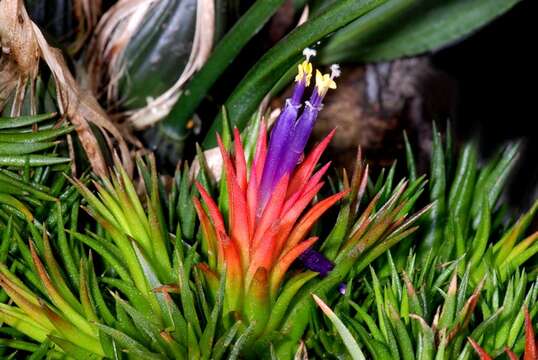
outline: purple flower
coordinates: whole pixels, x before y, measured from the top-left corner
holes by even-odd
[[[281,160],[292,137],[295,124],[301,104],[302,98],[305,90],[309,85],[312,72],[312,65],[309,61],[309,57],[313,54],[307,52],[307,59],[298,66],[298,74],[295,79],[296,82],[293,90],[292,97],[286,100],[285,105],[278,119],[277,120],[271,133],[266,161],[260,185],[260,198],[258,202],[259,206],[259,214],[263,210],[272,191],[280,179],[275,177],[278,168],[281,164]]]
[[[292,174],[304,150],[311,133],[318,114],[322,106],[322,100],[329,89],[334,89],[336,85],[333,79],[340,74],[338,67],[331,67],[332,73],[323,75],[316,70],[316,84],[309,101],[307,101],[303,111],[297,121],[297,116],[305,89],[309,84],[312,71],[312,67],[307,58],[299,67],[299,73],[296,78],[296,82],[291,99],[287,99],[284,107],[271,133],[266,162],[262,176],[259,190],[258,215],[262,213],[272,191],[281,178],[286,174]]]
[[[292,173],[296,166],[305,148],[311,133],[320,108],[319,107],[315,108],[310,102],[307,102],[304,110],[293,130],[293,136],[289,142],[286,150],[280,159],[280,165],[277,170],[275,178],[279,179],[286,174]]]
[[[320,253],[316,251],[311,249],[307,249],[298,257],[307,269],[317,272],[322,276],[320,277],[324,277],[335,267],[325,256]]]
[[[261,210],[264,208],[271,193],[278,180],[275,180],[275,174],[281,162],[281,158],[284,153],[292,135],[295,121],[297,117],[298,109],[300,105],[295,105],[290,99],[286,99],[286,104],[275,125],[271,133],[265,166],[264,167],[262,179],[260,185],[260,192],[259,207]]]

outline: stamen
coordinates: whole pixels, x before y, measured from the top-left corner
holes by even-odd
[[[313,49],[309,48],[305,48],[303,51],[303,55],[305,56],[307,61],[309,61],[311,57],[315,56],[317,55],[317,51]]]
[[[340,66],[337,64],[332,64],[330,68],[331,72],[331,79],[333,79],[338,78],[341,74]]]
[[[330,74],[332,75],[327,74],[323,74],[318,70],[316,70],[316,88],[318,93],[320,97],[324,97],[328,90],[331,89],[336,89],[336,84],[333,78],[337,73],[338,72]]]
[[[306,101],[305,102],[305,107],[307,107],[311,109],[316,111],[320,111],[323,107],[323,104],[316,105],[312,104],[312,102],[308,100]]]
[[[305,86],[309,87],[312,74],[312,72],[313,68],[311,63],[307,59],[300,64],[298,66],[298,73],[295,79],[296,82],[299,82],[304,81]]]
[[[307,88],[309,86],[312,75],[313,68],[310,62],[310,58],[316,55],[316,51],[310,48],[306,48],[303,50],[303,54],[306,58],[302,63],[298,65],[298,73],[294,80],[297,82],[304,82],[304,84]]]
[[[301,104],[295,105],[292,101],[292,100],[288,98],[288,99],[285,100],[286,106],[295,107],[296,109],[300,109],[301,108]]]

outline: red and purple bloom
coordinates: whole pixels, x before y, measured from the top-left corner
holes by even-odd
[[[288,99],[272,130],[268,145],[265,124],[261,125],[252,166],[248,169],[239,131],[234,129],[233,155],[227,152],[220,138],[218,142],[223,160],[228,202],[228,217],[225,221],[216,203],[201,185],[196,184],[205,205],[205,209],[197,198],[193,200],[201,223],[204,245],[207,249],[207,263],[200,266],[214,291],[218,285],[219,274],[226,272],[225,297],[225,311],[241,310],[245,305],[262,301],[273,302],[289,267],[300,256],[307,267],[324,274],[331,270],[332,264],[309,248],[317,241],[316,237],[307,238],[309,231],[323,213],[346,194],[341,192],[318,202],[306,210],[323,185],[322,177],[329,168],[329,162],[315,172],[318,161],[334,134],[334,130],[301,161],[305,147],[321,107],[323,99],[328,90],[336,88],[334,79],[338,74],[338,69],[334,67],[331,75],[316,71],[316,84],[308,101],[302,106],[301,102],[312,76],[312,66],[308,59],[298,66],[298,73],[292,96]]]

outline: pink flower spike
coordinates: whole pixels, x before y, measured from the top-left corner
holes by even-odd
[[[288,195],[292,194],[300,189],[307,180],[311,175],[321,156],[334,136],[336,130],[334,128],[310,153],[306,158],[299,166],[291,180],[289,186]]]
[[[200,202],[197,197],[193,197],[192,201],[193,201],[194,206],[201,224],[202,236],[203,239],[206,243],[208,255],[209,263],[211,266],[215,266],[216,253],[217,245],[216,232]],[[222,254],[219,255],[222,256]]]
[[[253,248],[250,250],[255,250],[263,239],[264,234],[275,221],[279,218],[285,199],[289,179],[289,175],[284,175],[276,185],[259,220],[256,225],[256,231],[253,240]]]
[[[245,156],[243,147],[239,131],[237,128],[234,128],[234,142],[235,162],[236,176],[239,187],[243,193],[245,192],[247,187],[247,173]]]
[[[219,236],[221,241],[223,254],[224,254],[224,261],[226,265],[226,288],[227,298],[230,299],[230,305],[231,309],[238,309],[242,299],[243,279],[243,273],[240,256],[236,244],[224,233],[220,233]]]
[[[319,183],[308,192],[303,195],[297,202],[295,202],[291,208],[282,212],[281,218],[282,218],[281,222],[287,225],[284,225],[277,238],[277,250],[275,254],[276,256],[280,256],[280,253],[286,244],[286,241],[293,227],[296,223],[298,219],[301,214],[321,188],[323,185],[323,183]]]
[[[257,181],[256,185],[259,186],[263,172],[264,167],[267,154],[267,129],[265,121],[262,119],[260,127],[260,131],[258,136],[256,150],[251,172],[252,171],[256,170],[257,177]]]
[[[258,193],[258,177],[255,166],[253,167],[251,173],[247,188],[247,196],[248,218],[249,234],[254,234],[255,225],[256,219],[257,203]]]
[[[289,198],[287,200],[284,206],[283,213],[287,212],[294,204],[298,198],[303,197],[307,193],[313,188],[318,186],[319,182],[330,166],[331,162],[326,164],[311,177],[306,184],[302,185],[304,186],[296,192]]]
[[[303,192],[307,192],[308,191],[313,187],[317,185],[317,184],[326,173],[330,167],[331,163],[333,162],[329,161],[315,173],[314,174],[308,181],[304,188]]]
[[[225,177],[229,198],[228,196],[229,208],[229,223],[231,231],[230,232],[232,239],[237,242],[239,252],[241,256],[241,262],[244,267],[247,266],[249,259],[250,238],[248,224],[248,213],[246,201],[244,193],[240,188],[237,181],[236,175],[233,168],[232,162],[226,151],[219,136],[217,139],[224,163]],[[246,169],[244,175],[246,178]],[[242,146],[240,146],[241,150],[242,152]]]
[[[217,232],[225,232],[225,228],[223,220],[219,210],[217,206],[211,197],[199,182],[195,181],[195,185],[197,189],[200,193],[208,209],[210,217]]]
[[[271,226],[265,233],[263,237],[263,241],[261,241],[258,247],[254,249],[254,251],[252,255],[250,264],[247,271],[246,278],[246,289],[250,284],[250,282],[258,269],[263,268],[268,271],[272,268],[273,262],[273,256],[272,256],[275,251],[275,243],[276,237],[279,232],[281,227],[279,223],[275,221]]]
[[[294,227],[294,229],[288,239],[284,251],[294,246],[301,241],[317,220],[321,215],[344,196],[349,192],[346,190],[331,196],[321,201],[316,204],[304,215],[299,224]]]

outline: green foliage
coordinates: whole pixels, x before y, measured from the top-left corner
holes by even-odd
[[[74,358],[123,358],[128,354],[141,358],[220,358],[228,352],[239,353],[244,345],[247,330],[240,320],[235,320],[229,330],[218,326],[221,320],[223,287],[210,298],[198,268],[194,266],[199,256],[196,246],[184,242],[177,217],[171,215],[172,223],[178,228],[174,236],[168,232],[161,199],[162,183],[158,180],[153,160],[149,159],[149,164],[139,159],[140,176],[146,180],[143,196],[139,196],[124,170],[120,168],[109,178],[93,182],[97,190],[96,196],[82,181],[74,180],[75,186],[88,204],[86,211],[94,217],[96,223],[90,222],[82,228],[77,215],[71,216],[71,231],[60,227],[52,244],[45,229],[29,225],[33,230],[29,246],[10,225],[3,232],[3,244],[17,238],[17,248],[11,250],[0,269],[0,282],[4,290],[3,299],[8,295],[14,302],[10,305],[2,304],[0,318],[16,330],[3,344],[15,350],[38,351],[35,346],[27,342],[28,338],[41,342],[49,339],[56,348]],[[189,173],[178,173],[175,180],[176,184],[186,184]],[[171,197],[172,207],[179,208],[178,199]],[[190,210],[182,209],[180,213],[185,214]],[[180,185],[181,191],[185,190],[185,185]]]
[[[413,225],[420,215],[405,219],[425,183],[423,177],[408,185],[403,181],[393,187],[391,175],[364,211],[360,209],[367,182],[367,167],[360,161],[350,184],[341,184],[350,194],[340,210],[339,220],[323,250],[337,262],[337,266],[326,279],[319,279],[311,272],[290,274],[271,305],[272,309],[261,328],[249,317],[243,319],[225,311],[223,276],[215,289],[209,276],[202,276],[199,262],[208,256],[207,248],[199,248],[199,231],[190,197],[197,196],[188,166],[176,173],[168,192],[158,176],[154,158],[147,160],[137,159],[140,186],[136,186],[119,163],[109,178],[94,179],[91,190],[88,178],[72,179],[73,187],[64,182],[65,186],[76,195],[73,211],[56,201],[52,214],[56,220],[33,221],[28,219],[17,227],[10,221],[3,230],[3,263],[0,281],[5,292],[2,297],[13,301],[2,306],[2,320],[16,330],[8,339],[23,342],[32,339],[40,343],[48,339],[55,348],[74,357],[123,357],[124,352],[142,358],[230,357],[263,353],[272,346],[287,358],[293,356],[298,341],[307,325],[308,317],[301,310],[310,308],[310,290],[324,295],[353,273],[357,274],[392,246],[416,229]],[[210,189],[217,190],[207,169],[204,157],[200,154],[198,179]],[[254,147],[249,143],[259,128],[260,116],[245,133],[247,158],[251,158]],[[84,209],[94,220],[78,214],[79,195],[83,197]],[[251,302],[253,314],[259,314],[265,304]],[[43,224],[54,223],[54,231],[49,232]],[[14,341],[12,349],[23,346]],[[26,234],[30,235],[29,243],[25,242]]]
[[[28,222],[36,221],[54,227],[58,220],[58,215],[54,210],[59,199],[63,200],[61,207],[65,209],[74,203],[74,191],[66,186],[65,174],[70,168],[68,163],[71,159],[61,156],[66,153],[65,148],[64,135],[72,130],[72,126],[65,126],[62,121],[57,119],[55,114],[43,114],[34,116],[25,116],[13,118],[0,117],[0,229],[7,229],[18,232],[25,228]],[[1,259],[5,259],[10,248],[9,239],[5,239],[2,246],[4,250]]]
[[[510,144],[490,160],[484,163],[479,162],[476,144],[468,143],[463,148],[452,171],[449,165],[455,156],[449,149],[450,145],[443,143],[440,133],[434,131],[433,151],[432,151],[429,198],[432,204],[432,210],[427,215],[420,235],[421,241],[416,245],[419,258],[423,259],[430,255],[437,256],[443,261],[452,261],[462,258],[466,259],[458,266],[461,274],[465,269],[464,263],[471,267],[471,279],[475,285],[487,274],[496,273],[500,281],[504,282],[520,267],[537,253],[538,249],[535,243],[538,234],[524,235],[538,209],[538,201],[524,214],[517,220],[506,217],[506,209],[499,200],[504,187],[517,160],[518,144]],[[403,255],[409,250],[409,246],[400,248],[398,254]],[[413,164],[412,154],[408,156],[408,163]],[[400,256],[395,262],[400,263],[404,257]]]
[[[317,223],[310,233],[321,239],[316,249],[335,265],[325,278],[296,264],[284,277],[282,285],[270,290],[256,286],[260,272],[239,301],[246,304],[239,309],[231,308],[226,268],[215,270],[214,251],[204,239],[192,200],[199,196],[195,179],[217,199],[219,209],[227,219],[229,195],[224,177],[217,183],[202,148],[196,147],[196,164],[178,166],[173,177],[162,177],[152,156],[137,158],[137,174],[134,178],[117,162],[107,178],[84,173],[76,180],[69,163],[79,157],[78,144],[64,141],[74,128],[52,114],[0,119],[0,357],[46,358],[183,359],[291,358],[305,352],[322,357],[392,359],[469,359],[478,345],[467,341],[468,336],[495,357],[507,347],[520,354],[525,346],[524,308],[535,318],[538,310],[535,262],[538,233],[526,234],[538,210],[538,200],[519,220],[506,213],[501,194],[517,158],[518,145],[510,144],[490,161],[480,162],[476,144],[466,144],[457,159],[451,143],[434,130],[430,178],[417,175],[411,145],[405,143],[410,180],[396,179],[396,164],[373,179],[360,153],[352,177],[335,178],[332,190],[348,191],[336,211]],[[214,145],[214,130],[220,130],[225,148],[232,149],[232,126],[243,128],[246,162],[251,165],[263,114],[252,115],[265,95],[282,90],[306,46],[321,44],[321,61],[379,61],[431,51],[463,37],[511,8],[517,1],[489,1],[339,0],[312,3],[313,16],[263,55],[230,95],[223,110],[210,129],[204,145]],[[195,1],[172,1],[155,6],[123,54],[128,61],[118,85],[125,107],[143,106],[147,96],[164,91],[183,69],[189,58]],[[257,1],[218,44],[208,62],[189,83],[169,117],[158,130],[183,149],[191,117],[225,69],[282,4],[283,0]],[[55,108],[56,91],[46,88],[39,73],[31,100],[18,100],[11,94],[3,112],[26,113]],[[87,32],[66,38],[71,56],[79,52]],[[176,28],[176,16],[189,19]],[[217,16],[219,33],[224,28],[221,16]],[[217,9],[233,6],[218,0]],[[166,66],[146,59],[166,59]],[[186,47],[169,49],[177,40]],[[98,135],[94,145],[108,140]],[[307,1],[295,1],[295,7],[302,7]]]
[[[491,1],[471,0],[445,0],[429,1],[398,0],[387,2],[339,31],[331,38],[323,49],[320,60],[325,63],[358,61],[365,62],[387,61],[406,56],[413,56],[440,48],[446,45],[457,41],[490,22],[516,5],[521,0],[495,0]]]
[[[365,359],[364,355],[360,349],[357,343],[353,338],[350,332],[343,323],[329,307],[320,299],[315,295],[313,295],[314,299],[318,305],[331,321],[337,330],[351,356],[355,360],[361,360]]]
[[[394,265],[387,279],[379,279],[375,271],[371,268],[371,279],[358,288],[348,288],[346,294],[339,299],[335,306],[336,313],[347,326],[346,330],[354,336],[374,359],[470,359],[473,354],[471,344],[466,341],[467,337],[478,340],[490,354],[497,356],[507,348],[513,349],[515,353],[522,353],[525,341],[523,324],[525,308],[529,307],[532,318],[538,310],[536,281],[530,281],[525,273],[517,273],[504,285],[493,280],[493,285],[488,289],[483,289],[484,281],[474,287],[470,279],[470,265],[462,275],[458,275],[459,261],[441,264],[438,258],[429,259],[421,268],[414,254],[410,254],[404,270],[399,274]],[[324,321],[318,320],[318,325],[310,329],[309,346],[318,354],[329,353],[336,354],[341,352],[342,343],[328,341],[334,332],[331,327],[324,326]],[[335,326],[344,343],[351,341],[342,335],[341,325]],[[389,252],[388,263],[394,264]],[[366,299],[359,303],[354,299]]]
[[[28,116],[24,116],[12,118],[0,117],[0,166],[5,167],[16,167],[20,168],[41,166],[59,164],[69,162],[70,158],[58,157],[55,153],[54,149],[44,154],[44,150],[50,149],[56,147],[60,143],[56,140],[61,136],[72,131],[74,127],[68,126],[55,126],[54,122],[49,121],[57,115],[55,114],[43,114],[45,115]],[[48,121],[43,125],[42,123]]]
[[[538,202],[515,222],[504,212],[500,196],[517,156],[517,145],[509,145],[490,161],[479,163],[475,144],[466,144],[457,159],[450,144],[435,130],[429,187],[425,176],[417,176],[410,144],[405,144],[411,180],[396,180],[396,164],[373,179],[359,152],[352,178],[335,179],[333,189],[348,192],[334,214],[316,225],[312,233],[322,239],[318,250],[336,265],[325,278],[299,268],[286,274],[281,288],[271,289],[270,297],[254,285],[245,293],[245,305],[239,312],[229,306],[225,268],[214,273],[204,263],[215,263],[209,244],[204,240],[192,200],[199,193],[193,182],[194,178],[217,197],[221,212],[226,213],[228,193],[224,177],[217,183],[207,164],[206,154],[199,149],[196,167],[182,166],[165,185],[152,156],[137,159],[138,176],[133,180],[118,162],[109,177],[70,179],[67,166],[55,164],[0,168],[0,235],[0,318],[3,324],[0,339],[4,356],[15,356],[20,352],[60,358],[63,353],[73,358],[247,358],[272,356],[284,359],[293,357],[302,338],[309,354],[363,357],[363,352],[376,359],[469,359],[473,354],[469,336],[487,352],[497,356],[507,347],[520,354],[525,346],[523,309],[528,308],[532,319],[538,311],[538,291],[532,266],[538,234],[525,234],[538,211]],[[29,131],[27,127],[52,119],[50,115],[6,120],[0,135],[33,144],[56,139],[69,129]],[[262,117],[257,113],[243,133],[247,163],[252,160]],[[226,147],[232,147],[228,121],[222,138]],[[57,160],[56,152],[39,148],[38,153]],[[325,319],[314,305],[312,294],[329,318]],[[80,203],[87,214],[79,213]],[[343,341],[333,341],[337,333]]]
[[[393,251],[387,253],[387,260],[371,263],[371,278],[367,280],[358,277],[348,280],[345,296],[329,296],[334,312],[343,321],[358,343],[375,359],[470,359],[474,353],[468,337],[478,342],[487,353],[497,357],[507,348],[520,355],[524,350],[525,340],[523,325],[525,308],[529,308],[531,318],[535,318],[538,307],[533,257],[536,253],[536,233],[525,234],[536,214],[538,202],[517,220],[506,215],[500,196],[517,158],[517,145],[509,145],[490,161],[480,163],[475,143],[464,144],[458,158],[456,167],[452,170],[450,164],[455,155],[448,144],[444,144],[440,134],[434,131],[429,194],[431,209],[423,219],[421,229],[413,237],[397,245]],[[345,353],[343,343],[331,341],[335,333],[332,326],[312,313],[307,334],[307,346],[317,355]],[[410,145],[406,144],[409,169],[413,172],[414,162]],[[370,187],[376,191],[385,177],[382,171],[380,179]]]
[[[48,353],[52,358],[65,353],[72,357],[211,358],[265,356],[270,353],[283,359],[293,357],[302,338],[308,353],[320,355],[327,354],[361,356],[357,349],[376,359],[426,359],[471,358],[470,336],[491,354],[499,354],[506,346],[521,354],[524,344],[522,308],[528,307],[533,318],[538,310],[536,284],[525,265],[536,252],[536,234],[524,235],[538,208],[537,204],[517,221],[508,220],[497,202],[518,150],[511,145],[492,160],[480,165],[474,144],[465,145],[453,171],[449,164],[455,156],[435,133],[429,196],[424,196],[426,178],[411,173],[412,180],[395,181],[395,165],[373,180],[360,154],[352,177],[334,183],[349,193],[331,219],[317,225],[314,234],[323,237],[319,251],[336,264],[325,279],[309,271],[290,272],[271,304],[250,302],[252,312],[246,311],[247,318],[226,310],[224,274],[209,276],[199,263],[211,256],[201,237],[191,198],[198,195],[189,166],[178,168],[167,188],[159,176],[153,157],[137,158],[138,184],[118,164],[109,178],[72,180],[71,186],[62,172],[38,182],[24,179],[24,170],[1,170],[0,181],[14,181],[30,193],[13,197],[27,208],[27,216],[7,216],[2,230],[0,280],[2,286],[0,316],[9,330],[1,336],[5,354],[21,352]],[[227,197],[225,187],[214,182],[203,153],[199,152],[196,178],[211,192]],[[261,116],[255,117],[244,133],[247,159],[252,159],[254,134],[259,131]],[[259,314],[258,306],[272,308],[260,327],[249,314]],[[330,316],[329,323],[315,308],[313,292]],[[82,196],[85,210],[92,218],[78,213]],[[419,211],[414,210],[418,204],[432,202]],[[38,166],[31,174],[50,170]],[[5,208],[15,208],[19,203],[7,202]],[[230,134],[225,132],[224,142],[230,144]],[[334,342],[335,331],[344,338]],[[347,284],[344,296],[337,290]],[[413,154],[408,144],[407,155]]]

